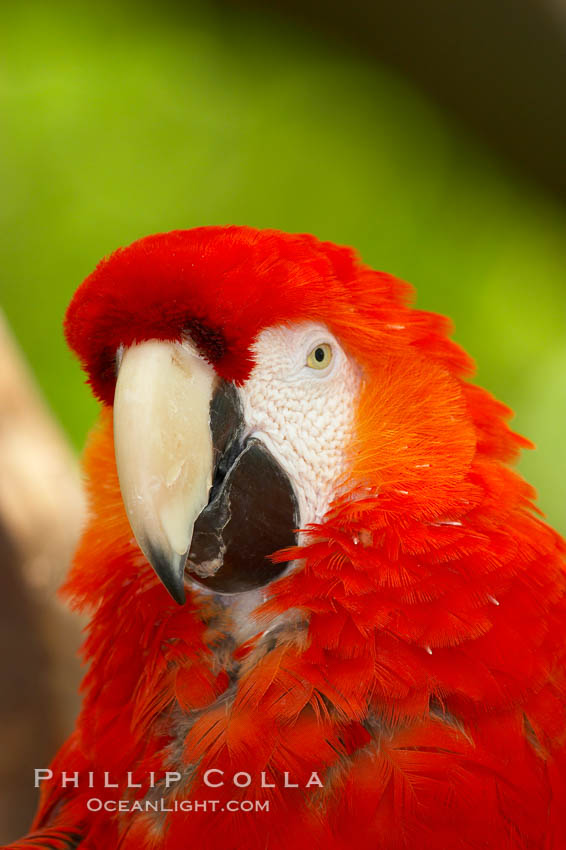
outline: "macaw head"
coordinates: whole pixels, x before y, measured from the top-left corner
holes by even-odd
[[[187,579],[218,593],[231,594],[264,586],[289,568],[290,556],[280,555],[300,541],[300,529],[314,538],[330,521],[357,544],[370,545],[377,531],[376,506],[382,524],[454,517],[472,497],[464,482],[479,443],[499,442],[503,456],[518,448],[499,421],[502,408],[488,412],[461,377],[472,368],[468,357],[446,337],[447,324],[443,318],[410,308],[407,285],[364,266],[350,249],[318,241],[313,237],[239,227],[207,227],[146,237],[104,259],[77,291],[66,316],[66,337],[83,365],[96,396],[113,410],[116,462],[124,506],[137,543],[173,597],[182,603]]]

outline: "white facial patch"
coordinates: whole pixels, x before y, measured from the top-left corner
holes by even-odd
[[[279,326],[267,329],[259,334],[252,348],[256,363],[249,378],[240,391],[247,428],[246,435],[262,441],[285,471],[293,485],[299,506],[301,527],[321,521],[333,499],[338,495],[340,480],[346,470],[347,458],[346,449],[353,433],[355,410],[362,380],[360,367],[344,352],[335,338],[323,324],[301,323],[291,326]]]

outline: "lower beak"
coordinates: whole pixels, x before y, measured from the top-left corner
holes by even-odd
[[[206,505],[212,483],[214,456],[210,423],[210,405],[216,381],[214,369],[187,343],[148,341],[126,348],[120,365],[114,400],[114,428],[116,460],[122,496],[129,522],[140,548],[173,598],[181,605],[185,600],[184,571],[196,519]]]

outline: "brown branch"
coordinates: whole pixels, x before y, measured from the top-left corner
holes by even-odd
[[[0,647],[0,754],[0,843],[14,839],[28,828],[37,799],[33,784],[33,768],[45,766],[72,727],[78,707],[79,664],[75,655],[80,641],[80,620],[67,612],[55,594],[68,567],[84,520],[85,504],[77,460],[41,396],[17,346],[0,313]]]

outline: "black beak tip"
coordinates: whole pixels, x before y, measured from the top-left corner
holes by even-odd
[[[181,606],[185,604],[186,598],[184,584],[182,578],[179,583],[175,582],[169,583],[162,581],[165,587],[173,599],[177,604]]]
[[[146,555],[158,577],[175,602],[180,605],[184,604],[186,600],[185,593],[184,572],[187,555],[180,556],[176,554],[172,557],[164,553],[161,549],[150,547]]]

